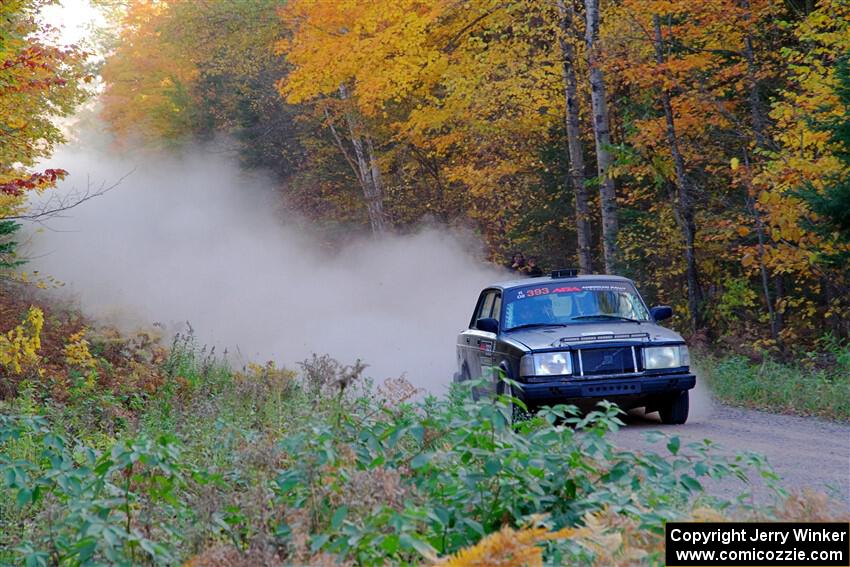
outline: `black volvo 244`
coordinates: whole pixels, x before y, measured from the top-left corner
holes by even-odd
[[[482,291],[467,329],[458,336],[456,381],[483,379],[491,383],[496,393],[507,393],[522,400],[530,408],[566,402],[587,408],[604,399],[616,403],[623,409],[645,407],[647,413],[658,411],[663,423],[680,424],[688,420],[689,390],[695,386],[695,377],[690,371],[687,345],[679,334],[657,323],[672,316],[672,309],[666,305],[648,309],[631,280],[613,275],[577,275],[576,270],[559,270],[548,276],[493,284]],[[499,379],[503,375],[519,384],[520,388],[511,388],[510,382]]]

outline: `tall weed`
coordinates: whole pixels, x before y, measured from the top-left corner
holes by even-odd
[[[797,363],[783,363],[768,357],[757,364],[742,356],[715,357],[711,356],[702,356],[699,365],[714,395],[723,402],[761,409],[803,415],[814,415],[833,419],[850,420],[850,347],[840,342],[829,340],[823,344],[826,349],[816,353],[808,353]]]

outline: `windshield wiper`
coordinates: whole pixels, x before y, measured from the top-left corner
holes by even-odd
[[[524,324],[505,329],[505,333],[506,332],[522,329],[538,327],[566,327],[566,324],[558,323],[531,323],[527,324]]]
[[[639,323],[643,321],[627,317],[615,315],[607,314],[596,314],[594,315],[587,315],[572,317],[572,320],[577,320],[598,318],[622,320],[623,321]]]

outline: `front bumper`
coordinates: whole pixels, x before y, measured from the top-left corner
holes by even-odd
[[[526,403],[538,404],[564,403],[572,400],[591,399],[615,399],[622,396],[633,397],[654,397],[692,389],[695,385],[695,375],[688,373],[677,373],[675,374],[659,374],[624,377],[608,377],[596,379],[565,380],[561,379],[540,383],[523,383],[521,394]]]

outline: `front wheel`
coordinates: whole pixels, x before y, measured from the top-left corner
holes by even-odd
[[[514,424],[530,419],[530,412],[524,409],[512,401],[510,402],[511,416],[511,422]],[[501,380],[497,386],[497,395],[502,396],[506,396],[510,398],[517,396],[511,384]]]
[[[659,409],[659,413],[662,423],[671,425],[684,424],[687,420],[689,412],[689,391],[685,390],[676,394]]]

